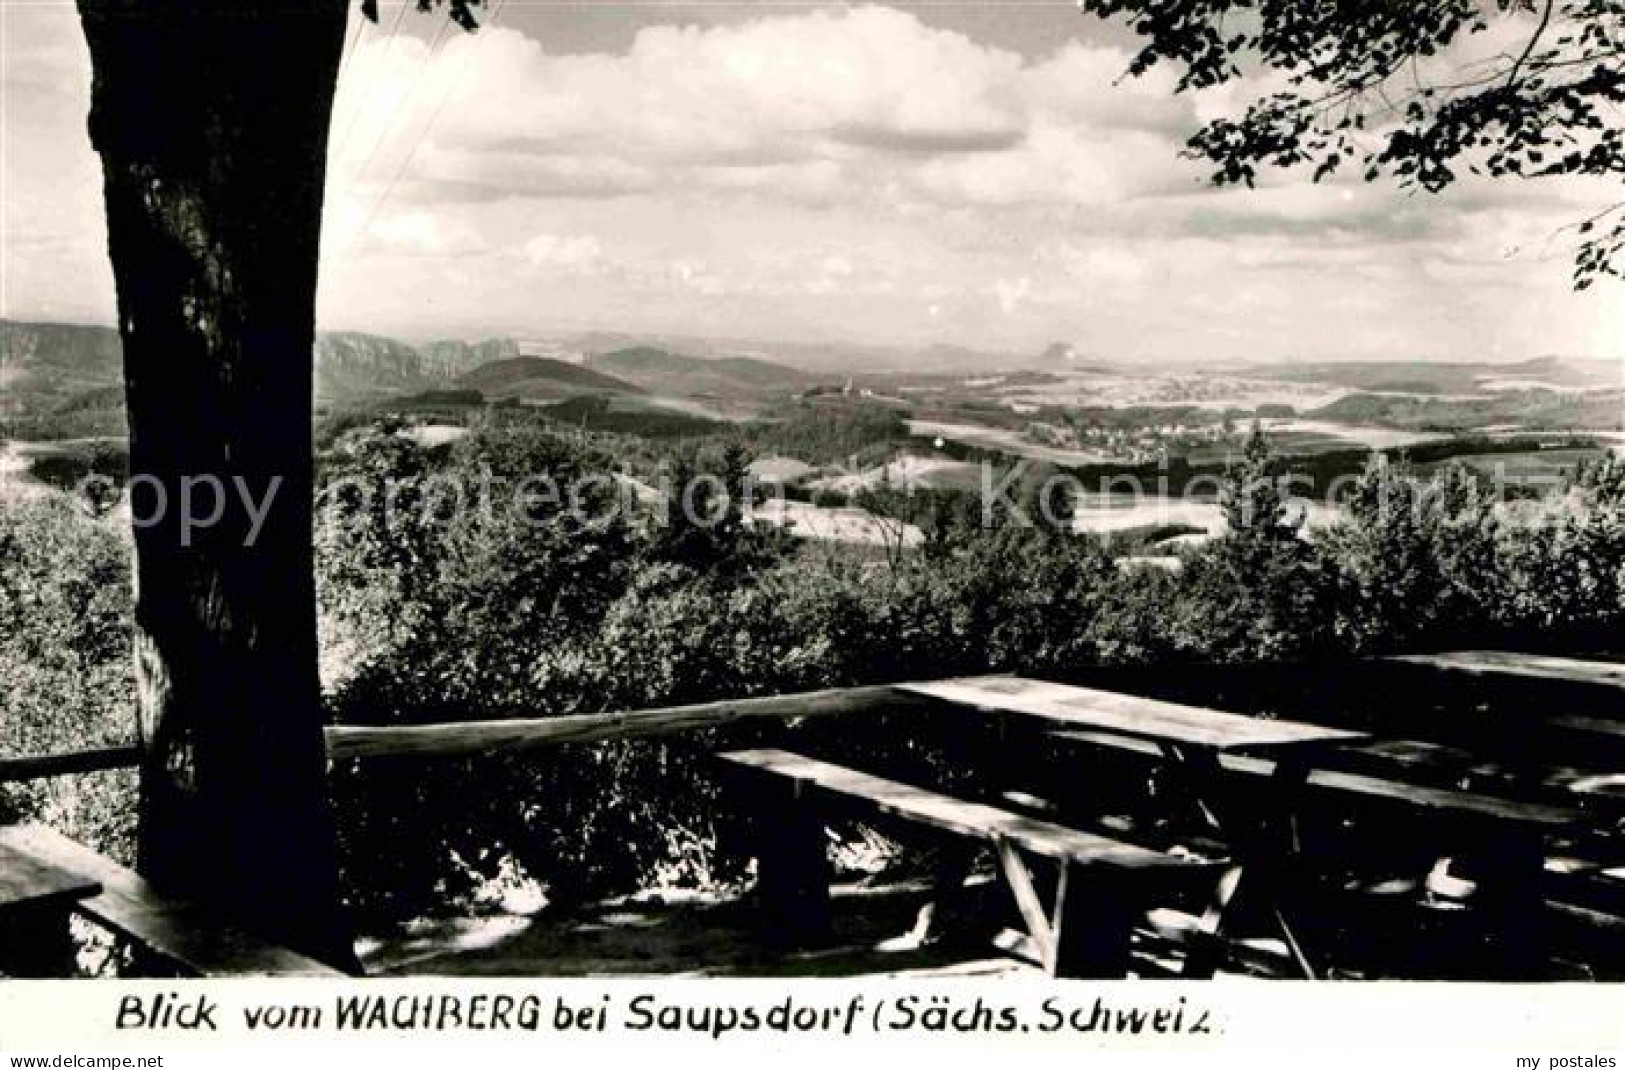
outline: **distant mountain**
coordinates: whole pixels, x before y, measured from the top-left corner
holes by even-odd
[[[1058,341],[1049,345],[1038,357],[1036,369],[1046,371],[1062,371],[1107,373],[1111,370],[1104,359],[1085,353],[1072,344]]]
[[[588,368],[635,384],[649,392],[672,395],[725,397],[797,389],[806,385],[814,378],[804,372],[755,357],[735,356],[697,357],[678,354],[650,346],[639,346],[592,355],[586,361]]]
[[[588,394],[640,394],[644,392],[639,386],[591,368],[543,357],[517,356],[484,364],[458,377],[454,383],[459,388],[477,390],[486,397],[508,397],[547,400],[556,400]]]
[[[109,327],[55,323],[34,323],[0,320],[0,384],[12,390],[46,391],[63,394],[122,382],[121,345],[117,332]]]
[[[125,387],[121,384],[90,388],[75,393],[56,407],[55,411],[60,414],[100,411],[112,411],[121,410],[125,404]]]
[[[991,353],[950,344],[934,344],[917,353],[902,366],[913,371],[928,373],[984,373],[1010,369],[1014,363],[1008,355]]]
[[[104,326],[0,320],[0,386],[7,410],[34,413],[108,408],[118,398],[115,389],[122,386],[121,343],[116,329]],[[313,354],[316,395],[327,402],[361,400],[448,387],[461,375],[484,364],[518,355],[517,344],[509,339],[489,339],[481,342],[437,341],[417,348],[393,338],[358,332],[325,332],[318,334]]]
[[[1505,366],[1490,365],[1491,374],[1500,379],[1524,376],[1534,380],[1598,388],[1625,389],[1625,357],[1611,359],[1556,356],[1542,356],[1513,365],[1510,369]]]
[[[333,332],[318,334],[314,352],[316,395],[328,399],[345,399],[424,390],[439,384],[435,378],[427,372],[422,355],[410,345],[391,338],[355,332]]]
[[[0,320],[0,437],[77,437],[125,434],[121,349],[118,334],[112,328],[88,325]]]
[[[1544,356],[1516,362],[1453,362],[1418,360],[1374,361],[1316,361],[1260,364],[1238,368],[1236,374],[1249,377],[1294,382],[1321,382],[1370,392],[1463,394],[1518,388],[1567,390],[1625,387],[1625,360]]]
[[[438,379],[450,381],[482,365],[521,356],[520,344],[512,338],[492,338],[476,342],[457,340],[445,340],[429,342],[416,347],[423,361],[423,371]]]
[[[1421,397],[1396,394],[1356,393],[1348,395],[1305,414],[1312,418],[1356,425],[1436,432],[1462,432],[1496,425],[1545,430],[1625,430],[1625,389],[1595,389],[1585,391],[1557,392],[1542,389],[1502,391],[1468,398]]]
[[[984,352],[956,346],[931,347],[923,352],[916,347],[853,342],[692,335],[677,333],[630,333],[599,331],[586,331],[545,336],[547,343],[568,351],[604,355],[627,349],[648,348],[696,358],[717,359],[741,357],[759,360],[826,382],[830,377],[887,372],[918,374],[934,370],[950,373],[991,373],[1013,369],[1030,363],[1008,353]]]
[[[1040,365],[1045,366],[1073,363],[1079,359],[1079,354],[1077,350],[1072,344],[1063,342],[1056,342],[1049,345],[1039,357]]]

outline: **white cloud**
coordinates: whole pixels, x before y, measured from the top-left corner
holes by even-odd
[[[520,253],[531,266],[573,273],[590,274],[600,270],[606,261],[600,241],[594,235],[569,235],[539,234],[526,241]]]
[[[334,166],[341,194],[374,185],[410,158],[407,177],[442,195],[451,186],[479,196],[653,192],[784,195],[823,200],[905,192],[977,203],[1108,201],[1128,196],[1166,172],[1187,107],[1157,82],[1110,87],[1127,62],[1125,52],[1070,44],[1039,65],[925,24],[909,13],[871,6],[755,19],[735,25],[645,28],[624,55],[550,56],[540,43],[504,27],[453,39],[435,54],[416,38],[366,45],[351,66],[340,95]]]
[[[1028,277],[1024,276],[1015,280],[998,279],[994,284],[993,293],[1003,313],[1008,316],[1016,314],[1032,289],[1032,280]]]
[[[1078,38],[1018,55],[930,25],[931,19],[876,6],[809,12],[765,5],[717,13],[702,25],[675,26],[676,8],[651,7],[639,32],[617,53],[561,55],[514,27],[450,34],[431,51],[429,17],[409,14],[400,36],[369,25],[345,69],[332,135],[320,313],[328,325],[418,334],[543,329],[555,325],[919,342],[938,340],[1026,349],[1066,337],[1088,350],[1119,354],[1332,355],[1612,350],[1620,316],[1608,287],[1579,298],[1567,291],[1567,244],[1552,233],[1618,191],[1595,183],[1467,183],[1442,198],[1411,197],[1349,178],[1318,188],[1295,176],[1270,175],[1259,191],[1213,191],[1178,148],[1195,125],[1268,83],[1176,97],[1168,73],[1120,83],[1128,52]],[[89,71],[73,10],[12,7],[6,16],[4,227],[9,314],[111,315],[97,163],[83,134]]]
[[[375,220],[369,227],[368,239],[377,242],[385,249],[401,253],[440,256],[466,254],[480,251],[483,246],[472,228],[421,208],[414,208]]]
[[[1130,248],[1130,244],[1119,239],[1097,239],[1084,242],[1060,239],[1047,242],[1036,252],[1038,260],[1056,269],[1068,280],[1092,288],[1133,288],[1145,284],[1154,269],[1148,258]]]

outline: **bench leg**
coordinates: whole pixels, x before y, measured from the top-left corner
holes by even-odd
[[[1221,876],[1213,894],[1212,901],[1192,933],[1182,972],[1185,979],[1212,979],[1223,957],[1222,940],[1226,934],[1228,914],[1242,880],[1243,870],[1238,866],[1231,866]]]
[[[1117,881],[1100,872],[1087,872],[1074,862],[1061,866],[1051,924],[1052,953],[1046,971],[1059,978],[1112,979],[1127,977],[1131,965],[1131,940],[1136,911]]]
[[[912,944],[923,946],[960,936],[968,936],[971,929],[977,925],[977,896],[964,885],[972,871],[977,853],[977,846],[960,842],[944,842],[939,849],[932,870],[932,898],[918,913],[915,926],[909,938]]]
[[[780,946],[795,947],[815,946],[827,937],[830,927],[830,868],[824,824],[808,801],[801,797],[801,784],[793,782],[783,791],[769,791],[764,797],[764,807],[755,823],[758,870],[757,890],[769,939]]]
[[[1531,981],[1540,979],[1546,973],[1547,932],[1547,910],[1541,887],[1544,868],[1544,847],[1539,837],[1510,835],[1485,848],[1473,871],[1478,884],[1478,904],[1494,954],[1487,971],[1490,979]]]
[[[1314,980],[1319,973],[1298,935],[1292,911],[1298,880],[1290,868],[1301,855],[1294,803],[1307,779],[1309,767],[1278,761],[1266,792],[1240,792],[1225,776],[1216,755],[1206,750],[1188,751],[1170,747],[1170,758],[1180,763],[1197,786],[1207,814],[1230,842],[1233,864],[1220,881],[1212,901],[1197,930],[1184,969],[1185,977],[1211,977],[1223,959],[1222,940],[1225,934],[1250,929],[1274,933],[1283,940],[1299,978]]]
[[[1135,914],[1132,900],[1114,877],[1097,870],[1092,872],[1073,861],[1060,865],[1051,909],[1046,911],[1025,860],[1009,841],[996,841],[1000,869],[1048,975],[1065,978],[1112,979],[1127,977],[1131,963],[1131,940]]]
[[[17,978],[69,978],[77,973],[75,945],[70,930],[68,909],[58,904],[43,904],[7,911],[0,929],[0,974]]]

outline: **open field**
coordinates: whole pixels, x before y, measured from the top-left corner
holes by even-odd
[[[762,415],[764,403],[756,399],[739,399],[714,396],[686,396],[656,395],[643,399],[651,409],[667,411],[717,423],[735,423],[755,419]]]
[[[88,437],[45,441],[0,440],[0,504],[29,500],[50,492],[53,480],[42,478],[36,466],[74,471],[82,464],[87,471],[94,460],[101,454],[122,454],[126,447],[126,440],[121,437]]]
[[[1328,448],[1345,449],[1353,446],[1379,450],[1402,448],[1424,442],[1440,441],[1452,437],[1446,433],[1357,426],[1340,422],[1308,419],[1262,420],[1263,428],[1272,435],[1289,436],[1293,435],[1324,436],[1329,444]],[[1289,439],[1283,443],[1283,452],[1322,452],[1308,448],[1302,443],[1293,443]]]
[[[409,439],[422,448],[432,448],[458,440],[467,436],[470,432],[468,428],[459,425],[439,424],[424,424],[404,429],[400,433],[402,437]]]
[[[981,484],[981,467],[975,463],[944,458],[926,457],[913,454],[901,454],[890,462],[859,472],[851,472],[825,476],[808,482],[811,487],[850,494],[887,485],[902,490],[927,489],[952,489],[977,490]]]
[[[761,523],[780,528],[797,537],[818,540],[879,546],[893,545],[916,546],[923,542],[923,533],[915,526],[882,519],[858,507],[828,507],[790,500],[771,499],[752,509],[749,519],[754,523]]]
[[[816,471],[814,467],[796,458],[781,456],[769,456],[756,458],[748,465],[751,476],[761,482],[784,484],[794,483],[806,478]]]
[[[34,482],[28,474],[28,462],[16,448],[16,443],[8,441],[0,444],[0,506],[21,502],[36,494],[45,491],[42,486]]]
[[[938,438],[976,448],[1062,465],[1081,465],[1107,463],[1111,458],[1101,452],[1051,447],[1029,441],[1021,432],[972,424],[913,419],[906,421],[910,433],[921,438]]]
[[[1250,410],[1261,404],[1290,404],[1301,411],[1327,404],[1351,392],[1348,388],[1313,382],[1299,383],[1212,374],[1159,374],[1097,373],[1062,374],[1055,383],[1018,385],[997,391],[1004,401],[1027,404],[1085,407],[1176,406],[1185,405],[1214,410],[1233,408]]]
[[[1157,526],[1182,525],[1201,529],[1209,536],[1221,535],[1227,527],[1218,502],[1207,500],[1140,495],[1086,494],[1073,507],[1073,529],[1079,533],[1116,534]],[[1341,515],[1339,510],[1323,504],[1296,499],[1291,506],[1292,515],[1303,518],[1308,529],[1329,527]]]
[[[1605,443],[1610,450],[1617,454],[1625,454],[1625,431],[1601,431],[1594,434],[1599,441]]]
[[[1445,464],[1461,464],[1505,483],[1552,488],[1560,486],[1582,461],[1597,459],[1604,454],[1602,449],[1569,449],[1560,448],[1516,453],[1497,453],[1469,454],[1453,457],[1447,462],[1422,466],[1423,471],[1431,471]]]

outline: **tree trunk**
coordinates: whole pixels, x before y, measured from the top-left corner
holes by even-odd
[[[94,69],[90,137],[103,162],[108,241],[116,283],[128,405],[136,559],[136,637],[139,737],[144,750],[139,811],[139,868],[158,887],[204,901],[234,923],[342,968],[358,968],[339,904],[336,842],[327,796],[317,656],[312,544],[312,363],[317,265],[328,131],[346,19],[346,0],[78,0]]]

